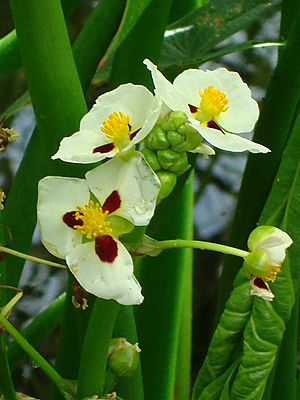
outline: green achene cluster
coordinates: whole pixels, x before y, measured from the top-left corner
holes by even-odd
[[[177,181],[177,177],[181,175],[191,167],[188,161],[187,152],[194,150],[202,143],[203,139],[196,130],[189,125],[187,116],[184,112],[174,111],[169,114],[162,120],[157,123],[144,141],[144,147],[142,152],[146,160],[157,175],[161,183],[161,189],[159,195],[159,201],[169,196],[173,190]]]

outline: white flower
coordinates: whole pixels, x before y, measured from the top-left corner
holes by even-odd
[[[267,281],[269,280],[274,281],[278,272],[280,271],[282,263],[284,262],[286,255],[286,250],[293,242],[289,235],[285,232],[273,226],[260,226],[253,230],[248,239],[248,247],[250,252],[244,259],[244,268],[252,275]]]
[[[79,131],[61,141],[59,149],[52,159],[60,159],[64,161],[76,163],[91,163],[100,161],[108,157],[113,157],[119,152],[124,152],[128,150],[143,139],[149,133],[159,117],[161,106],[161,101],[156,97],[154,97],[148,89],[139,85],[134,85],[129,83],[120,86],[116,89],[99,96],[91,110],[81,119]]]
[[[45,177],[39,183],[39,193],[37,210],[41,241],[49,251],[57,257],[65,259],[70,270],[83,288],[98,297],[106,299],[114,299],[122,304],[140,304],[143,300],[140,286],[133,274],[133,264],[132,259],[126,248],[118,239],[119,235],[130,231],[134,225],[141,226],[148,224],[154,212],[156,200],[160,187],[159,180],[144,160],[141,154],[136,152],[129,162],[113,159],[86,174],[86,180],[74,178],[56,177]]]
[[[204,139],[212,145],[218,148],[234,152],[249,151],[253,153],[265,153],[271,151],[267,148],[235,134],[236,133],[248,132],[253,129],[258,117],[259,112],[257,103],[251,96],[251,92],[247,85],[243,82],[238,73],[229,71],[224,68],[220,68],[213,71],[206,71],[195,69],[190,69],[183,72],[176,77],[173,84],[166,79],[153,63],[146,59],[144,63],[151,72],[153,81],[155,86],[155,92],[172,111],[184,111],[188,116],[191,126],[197,130]]]

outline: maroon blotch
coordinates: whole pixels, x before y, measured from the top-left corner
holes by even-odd
[[[119,191],[114,190],[106,199],[102,207],[103,212],[107,211],[110,213],[114,212],[115,211],[120,208],[121,202],[120,196],[118,192]]]
[[[114,148],[114,144],[112,143],[107,143],[109,144],[102,145],[97,147],[93,149],[93,153],[107,153],[113,150]]]
[[[118,254],[118,249],[117,244],[115,241],[111,236],[107,235],[100,235],[102,236],[97,236],[95,240],[95,251],[101,261],[111,263],[114,261]]]
[[[254,280],[254,285],[261,289],[269,290],[268,289],[268,288],[264,281],[260,278],[256,277]]]
[[[142,128],[140,128],[135,131],[136,132],[131,133],[129,137],[130,137],[130,140],[133,140],[134,138],[140,130]]]
[[[78,225],[81,226],[83,225],[83,221],[81,219],[77,220],[76,221],[75,214],[76,216],[76,211],[72,211],[65,213],[62,218],[64,223],[71,228],[75,229],[74,228],[74,226]]]
[[[199,110],[198,109],[196,106],[189,104],[188,105],[191,113],[195,113]]]
[[[209,122],[208,120],[207,127],[209,128],[218,129],[216,130],[221,130],[221,129],[217,124],[215,121],[211,120]]]

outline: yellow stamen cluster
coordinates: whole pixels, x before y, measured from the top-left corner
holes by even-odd
[[[74,228],[78,230],[82,235],[86,236],[86,238],[91,239],[96,237],[100,235],[112,235],[112,229],[109,221],[106,221],[106,218],[109,212],[110,211],[103,211],[99,203],[94,203],[91,199],[86,206],[82,207],[78,207],[75,216],[75,220],[80,220],[84,223],[81,225],[75,225]]]
[[[121,112],[112,112],[108,117],[103,123],[101,127],[101,131],[113,142],[116,147],[122,148],[126,147],[130,140],[130,130],[131,128],[129,122],[129,116]]]
[[[209,86],[203,90],[198,91],[201,97],[200,108],[201,115],[204,114],[207,121],[211,120],[222,112],[226,112],[228,109],[228,100],[225,94],[221,90],[217,89],[212,86]]]
[[[274,282],[276,278],[278,272],[280,272],[281,268],[281,266],[273,266],[272,270],[269,274],[264,277],[265,280],[269,281]]]

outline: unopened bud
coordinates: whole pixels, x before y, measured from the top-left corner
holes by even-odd
[[[157,156],[155,152],[146,147],[142,150],[142,154],[143,153],[145,159],[149,164],[153,171],[157,171],[157,170],[161,169],[161,165],[159,163]]]
[[[161,186],[158,198],[158,202],[163,199],[164,199],[169,196],[172,192],[176,184],[177,180],[177,176],[171,172],[163,171],[156,172],[161,184]]]
[[[159,125],[156,125],[148,135],[145,139],[145,146],[152,150],[161,150],[168,149],[170,145],[167,139],[166,133],[161,128]]]
[[[158,160],[162,167],[166,170],[172,172],[178,176],[182,175],[185,172],[189,169],[190,165],[188,163],[187,153],[179,153],[170,149],[167,150],[161,150],[157,151],[157,154]]]
[[[140,349],[137,344],[132,345],[124,338],[113,339],[113,340],[109,350],[108,366],[117,376],[128,377],[132,376],[135,372],[138,366],[139,362],[139,357]]]
[[[161,124],[162,129],[167,132],[168,131],[172,131],[177,130],[180,126],[184,124],[188,121],[188,117],[187,116],[184,112],[178,111],[174,111],[169,114]]]

